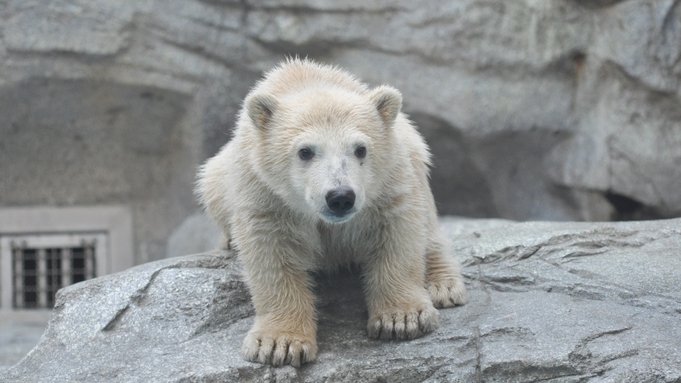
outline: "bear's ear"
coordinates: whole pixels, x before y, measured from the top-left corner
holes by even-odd
[[[402,103],[402,94],[396,89],[389,86],[379,86],[372,91],[370,95],[371,100],[378,111],[386,127],[391,127],[395,121],[401,109]]]
[[[277,107],[277,101],[272,96],[265,94],[260,94],[256,93],[248,96],[245,101],[245,105],[247,113],[255,126],[260,129],[266,129],[271,120],[274,113]]]

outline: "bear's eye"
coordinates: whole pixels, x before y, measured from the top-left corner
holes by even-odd
[[[355,152],[355,156],[361,159],[363,159],[366,155],[366,149],[364,146],[360,146],[356,148]]]
[[[311,159],[314,155],[314,153],[311,149],[307,148],[303,148],[299,150],[298,154],[300,158],[301,159],[306,161]]]

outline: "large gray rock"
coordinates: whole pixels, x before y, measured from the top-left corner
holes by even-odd
[[[168,258],[191,254],[203,253],[215,249],[221,248],[221,242],[222,236],[221,231],[215,223],[203,212],[199,211],[188,217],[170,236],[166,246]]]
[[[434,1],[222,0],[0,0],[0,158],[0,206],[130,204],[134,213],[137,263],[164,257],[167,236],[197,209],[191,192],[196,166],[226,143],[242,98],[260,75],[290,53],[341,65],[372,84],[390,83],[404,92],[404,106],[432,146],[434,155],[433,188],[441,213],[527,220],[601,220],[681,216],[681,8],[675,0],[486,0]]]
[[[181,257],[150,263],[119,273],[61,289],[51,321],[40,343],[26,358],[0,376],[3,382],[228,382],[323,382],[441,382],[446,381],[681,382],[681,219],[623,223],[517,223],[501,220],[470,221],[446,218],[441,225],[453,241],[453,251],[462,264],[471,300],[466,306],[441,310],[441,327],[433,333],[411,342],[388,342],[367,340],[365,328],[366,313],[357,275],[319,276],[319,360],[298,370],[291,367],[273,368],[244,361],[239,354],[241,342],[253,321],[253,311],[235,259],[229,253],[211,253]]]

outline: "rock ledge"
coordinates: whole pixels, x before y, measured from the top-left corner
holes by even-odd
[[[140,382],[284,382],[435,382],[450,381],[681,382],[681,219],[622,223],[555,223],[443,218],[442,227],[453,240],[454,253],[462,262],[471,302],[463,307],[441,310],[441,327],[434,334],[409,342],[385,342],[368,340],[365,333],[366,314],[356,275],[319,276],[319,360],[297,370],[289,366],[277,369],[244,361],[239,354],[241,340],[253,321],[253,311],[235,259],[228,253],[210,253],[174,258],[142,265],[124,272],[63,288],[46,332],[37,347],[18,364],[0,374],[0,380],[7,382]]]

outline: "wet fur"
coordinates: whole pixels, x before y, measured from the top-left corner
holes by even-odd
[[[223,228],[225,241],[235,248],[241,261],[256,311],[255,323],[244,342],[242,351],[246,359],[263,363],[299,366],[316,358],[316,321],[310,271],[329,270],[350,264],[361,264],[364,290],[369,313],[367,328],[370,338],[393,339],[414,339],[438,327],[438,308],[466,303],[466,292],[457,265],[448,254],[446,243],[438,227],[436,210],[428,182],[429,151],[421,136],[400,111],[402,100],[398,90],[384,86],[371,89],[344,71],[305,60],[291,59],[267,73],[246,98],[232,140],[200,169],[197,193],[208,214]],[[350,185],[357,195],[354,215],[336,224],[325,213],[324,193],[340,184]],[[301,146],[314,146],[316,161],[301,161],[297,154]],[[366,146],[367,155],[362,160],[352,153],[357,144]]]

